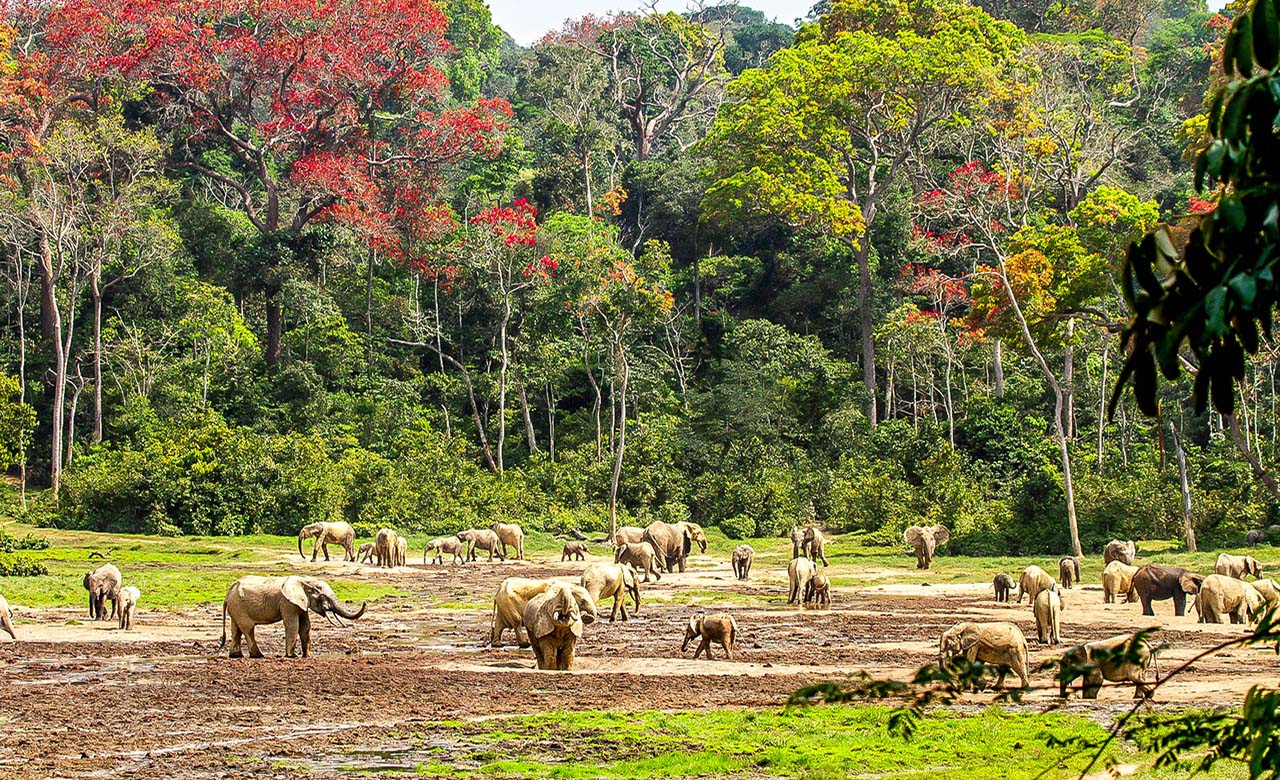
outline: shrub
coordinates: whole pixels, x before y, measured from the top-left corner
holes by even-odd
[[[0,576],[42,576],[48,574],[48,570],[44,563],[27,556],[0,554]]]
[[[29,534],[22,537],[17,537],[0,530],[0,552],[11,553],[22,550],[41,550],[50,548],[50,542],[46,539]]]
[[[752,536],[756,529],[756,521],[744,514],[738,514],[721,520],[719,526],[724,534],[731,539],[743,539]]]

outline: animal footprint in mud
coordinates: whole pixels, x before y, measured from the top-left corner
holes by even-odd
[[[761,649],[762,647],[761,643],[756,642],[751,645],[753,649]]]

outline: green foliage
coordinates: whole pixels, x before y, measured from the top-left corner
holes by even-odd
[[[25,454],[31,434],[37,423],[36,411],[20,399],[21,388],[16,378],[0,373],[0,463],[4,468],[25,463]]]
[[[0,530],[0,553],[12,553],[17,551],[34,550],[43,550],[50,548],[50,542],[45,538],[29,534],[19,537],[10,534],[4,530]]]
[[[28,556],[18,555],[11,555],[7,554],[0,554],[0,577],[34,577],[48,575],[48,570],[45,564]]]
[[[718,525],[726,536],[732,539],[743,539],[755,536],[756,522],[751,518],[745,515],[740,514],[722,519]]]

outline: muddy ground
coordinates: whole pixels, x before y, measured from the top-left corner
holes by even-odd
[[[306,565],[334,579],[385,581],[415,596],[370,603],[366,617],[345,630],[315,620],[311,659],[283,659],[283,631],[279,625],[258,629],[266,660],[231,660],[218,650],[220,605],[166,612],[143,608],[132,633],[88,620],[82,609],[18,610],[20,642],[0,642],[0,778],[130,778],[349,777],[349,768],[413,769],[420,746],[431,743],[431,723],[556,710],[619,709],[777,708],[800,686],[864,672],[905,678],[918,666],[935,659],[937,635],[957,620],[1012,620],[1028,635],[1036,661],[1061,652],[1037,645],[1030,607],[994,604],[988,584],[836,588],[830,612],[787,607],[785,561],[758,560],[750,583],[734,582],[727,563],[702,556],[686,571],[643,586],[641,611],[628,622],[593,624],[578,647],[578,670],[570,673],[535,672],[531,651],[485,646],[490,618],[485,604],[504,576],[570,576],[585,563],[480,563],[461,568],[412,566],[389,572],[354,564]],[[1169,646],[1160,657],[1163,671],[1242,630],[1240,626],[1197,625],[1194,616],[1174,617],[1171,602],[1159,603],[1156,618],[1142,618],[1139,605],[1104,605],[1097,584],[1069,591],[1063,621],[1064,641],[1087,641],[1158,623]],[[1274,684],[1280,661],[1271,650],[1237,649],[1204,660],[1159,691],[1163,706],[1233,704],[1255,683]],[[693,660],[679,649],[684,623],[710,593],[738,594],[712,608],[732,612],[740,623],[739,659]],[[1105,689],[1099,702],[1072,701],[1066,709],[1104,719],[1130,704],[1130,690]],[[1040,674],[1026,707],[1041,708],[1055,701],[1050,673]]]

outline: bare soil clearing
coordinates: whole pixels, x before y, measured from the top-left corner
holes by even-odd
[[[504,576],[575,576],[586,563],[480,563],[463,567],[414,565],[393,571],[335,561],[296,566],[336,580],[390,582],[414,597],[372,602],[365,618],[343,630],[315,620],[311,659],[284,659],[281,626],[258,629],[267,660],[229,660],[219,648],[221,605],[165,612],[142,608],[132,633],[88,620],[84,609],[16,610],[21,641],[0,643],[5,683],[0,689],[0,778],[101,777],[126,778],[349,777],[351,768],[411,769],[421,756],[401,750],[406,732],[430,743],[430,723],[562,710],[634,709],[777,708],[800,686],[862,672],[902,678],[936,657],[937,635],[958,620],[1008,620],[1021,625],[1036,661],[1058,656],[1060,648],[1039,647],[1029,606],[994,604],[989,584],[836,588],[831,611],[797,609],[786,604],[786,573],[779,560],[757,560],[751,582],[736,583],[727,563],[696,555],[691,570],[643,586],[640,613],[628,622],[593,624],[579,646],[579,669],[571,673],[537,672],[528,650],[487,647],[490,597]],[[1243,630],[1239,625],[1197,625],[1195,616],[1173,617],[1171,601],[1158,603],[1156,618],[1143,618],[1138,604],[1103,604],[1100,587],[1090,584],[1065,593],[1064,640],[1072,644],[1158,624],[1169,647],[1161,654],[1162,671]],[[1160,691],[1161,706],[1235,704],[1253,684],[1274,684],[1280,661],[1269,649],[1232,650],[1204,661]],[[739,660],[694,660],[680,649],[684,622],[696,609],[731,611],[740,623]],[[1067,710],[1106,717],[1130,704],[1129,690],[1108,688],[1097,703],[1072,699]],[[1025,706],[1037,708],[1056,700],[1045,672]],[[990,696],[973,695],[972,705],[982,705]]]

